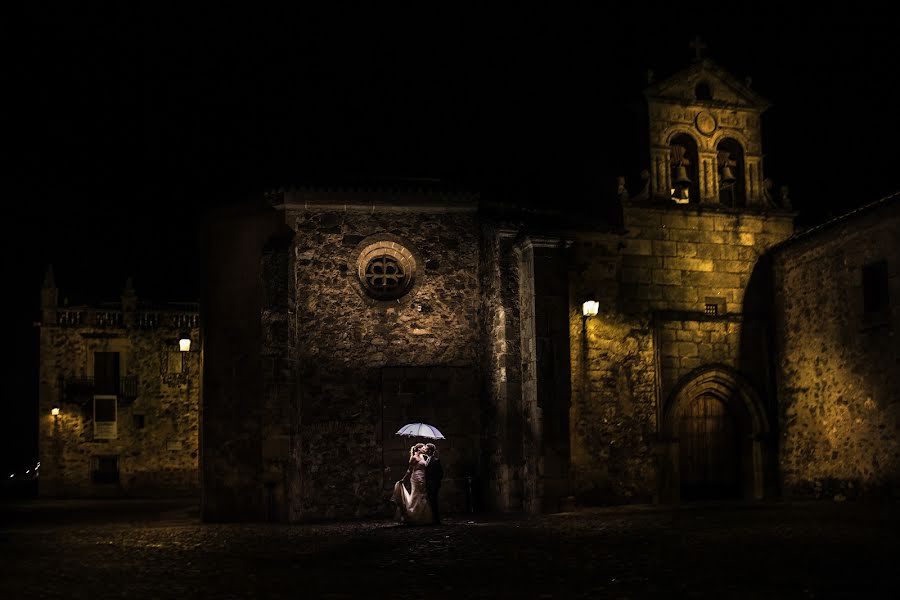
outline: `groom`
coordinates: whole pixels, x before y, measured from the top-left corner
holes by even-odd
[[[425,482],[427,498],[432,510],[432,523],[438,525],[442,522],[440,520],[439,503],[439,491],[443,474],[443,469],[440,460],[436,455],[436,446],[432,443],[426,443],[424,449],[424,454],[426,455],[428,463],[425,469]]]

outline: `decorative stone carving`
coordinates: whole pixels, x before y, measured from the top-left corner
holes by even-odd
[[[789,197],[789,188],[786,186],[781,186],[779,192],[780,204],[782,208],[787,209],[791,209],[792,205],[791,201]]]
[[[402,263],[390,254],[382,254],[368,260],[363,277],[363,284],[365,289],[374,297],[381,299],[394,299],[404,293],[408,279],[407,275],[404,271]]]
[[[627,189],[625,178],[624,176],[618,176],[617,179],[617,196],[620,202],[627,202],[629,199],[629,193]]]
[[[775,202],[772,193],[773,183],[772,179],[767,177],[763,180],[763,184],[762,195],[765,205],[770,207],[775,206]]]
[[[697,130],[702,134],[708,136],[712,135],[717,130],[717,123],[715,118],[709,111],[703,111],[698,113],[695,120]]]

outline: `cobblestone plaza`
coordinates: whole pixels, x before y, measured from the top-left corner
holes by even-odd
[[[263,524],[206,524],[199,521],[197,507],[174,501],[154,502],[56,501],[4,506],[0,523],[0,598],[455,598],[656,598],[865,598],[886,597],[900,582],[895,560],[900,547],[900,511],[896,505],[850,503],[685,505],[678,509],[643,506],[595,509],[529,519],[450,515],[443,526],[411,528],[380,520],[299,525]]]

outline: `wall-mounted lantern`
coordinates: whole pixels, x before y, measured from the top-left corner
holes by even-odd
[[[582,312],[584,317],[592,317],[597,315],[599,311],[599,302],[590,297],[584,301],[582,307]]]
[[[60,411],[59,407],[54,406],[51,410],[51,415],[55,417],[60,415]]]
[[[189,352],[191,348],[191,340],[189,332],[182,332],[179,336],[179,350],[182,352]]]

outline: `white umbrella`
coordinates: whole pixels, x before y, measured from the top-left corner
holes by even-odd
[[[411,437],[422,437],[434,439],[446,439],[437,428],[428,424],[415,422],[404,425],[401,429],[396,432],[396,435]]]

